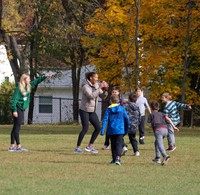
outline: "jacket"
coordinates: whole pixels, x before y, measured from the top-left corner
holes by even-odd
[[[155,132],[155,130],[159,130],[159,128],[166,128],[167,130],[167,123],[166,118],[164,114],[165,113],[154,111],[148,116],[148,123],[151,123],[152,128]]]
[[[164,114],[169,117],[174,124],[175,125],[179,124],[181,120],[180,119],[179,110],[180,108],[187,109],[188,109],[189,105],[174,101],[171,101],[169,102],[164,106],[163,111]]]
[[[23,111],[28,108],[30,100],[30,93],[27,92],[25,95],[22,94],[19,88],[18,84],[16,84],[16,88],[15,88],[13,96],[11,100],[12,113],[13,112],[17,112],[17,108],[18,108]],[[31,88],[31,89],[33,88],[41,82],[47,78],[44,76],[40,76],[40,77],[30,82]]]
[[[128,132],[128,134],[135,134],[137,129],[140,122],[141,115],[140,113],[140,109],[138,105],[137,107],[137,104],[133,102],[127,102],[129,103],[125,103],[124,106],[128,114],[130,120],[130,124]]]
[[[118,104],[115,105],[117,106],[112,106],[113,104],[106,109],[102,123],[102,128],[100,134],[103,135],[106,128],[107,126],[107,134],[110,135],[117,135],[115,134],[122,135],[127,134],[130,121],[126,111],[124,107]]]
[[[98,89],[99,87],[98,83],[97,83],[93,85],[91,83],[89,80],[85,79],[82,84],[82,97],[80,105],[80,109],[86,112],[95,112],[98,102],[98,96],[101,94],[103,94],[103,91],[100,89]]]

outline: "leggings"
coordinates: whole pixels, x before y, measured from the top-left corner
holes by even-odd
[[[79,112],[81,120],[82,126],[82,130],[79,135],[77,143],[78,148],[80,146],[83,139],[87,131],[89,126],[89,122],[93,125],[95,129],[94,132],[93,132],[89,143],[92,144],[93,144],[99,134],[99,133],[101,129],[98,117],[96,113],[94,112],[86,112],[82,110],[79,109]]]
[[[18,108],[17,109],[18,117],[16,118],[17,117],[13,117],[14,125],[13,123],[13,128],[11,132],[11,144],[15,144],[15,140],[17,145],[21,144],[20,143],[20,139],[19,137],[20,131],[20,127],[22,122],[23,116],[23,111]]]

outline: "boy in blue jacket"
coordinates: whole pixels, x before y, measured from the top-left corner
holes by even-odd
[[[124,107],[119,104],[119,96],[117,95],[112,95],[111,98],[111,105],[106,109],[102,123],[102,128],[100,134],[103,135],[106,128],[107,126],[107,132],[109,136],[111,141],[111,145],[112,159],[111,163],[115,163],[117,165],[121,165],[120,161],[122,150],[123,140],[123,136],[128,133],[128,128],[130,123],[129,118],[126,111]]]

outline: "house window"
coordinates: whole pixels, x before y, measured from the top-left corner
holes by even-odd
[[[53,108],[52,101],[52,96],[39,96],[39,113],[52,113],[52,106]]]

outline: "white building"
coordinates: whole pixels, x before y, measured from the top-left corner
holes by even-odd
[[[8,59],[6,49],[4,45],[0,45],[0,85],[5,79],[5,77],[9,77],[10,82],[14,82],[14,78],[12,70]]]
[[[73,102],[72,85],[71,74],[71,70],[66,70],[68,71],[62,71],[62,74],[58,77],[54,77],[50,79],[47,79],[38,85],[37,91],[35,95],[33,121],[34,124],[48,123],[52,123],[67,122],[73,121],[73,111],[72,106]],[[85,77],[85,73],[89,71],[92,71],[93,67],[89,66],[85,67],[83,67],[81,73],[81,78],[80,83],[82,83],[82,81]],[[101,114],[101,102],[99,102],[97,110],[97,113],[100,120]],[[28,109],[25,113],[25,117],[24,118],[25,124],[27,123],[28,113]],[[81,90],[81,87],[80,86],[79,96],[80,100],[82,96]]]

